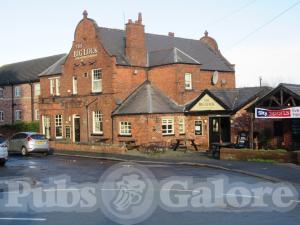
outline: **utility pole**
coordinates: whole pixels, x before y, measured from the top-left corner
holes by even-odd
[[[259,76],[259,82],[260,88],[262,85],[262,78],[263,77]]]

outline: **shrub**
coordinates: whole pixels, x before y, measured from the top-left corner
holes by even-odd
[[[0,133],[8,137],[15,133],[20,132],[39,132],[39,122],[18,122],[14,124],[8,124],[0,126]]]

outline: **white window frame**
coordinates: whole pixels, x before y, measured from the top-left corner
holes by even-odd
[[[103,115],[101,111],[99,110],[95,110],[97,111],[93,111],[93,133],[96,134],[103,134]],[[96,124],[99,123],[99,125]],[[99,128],[99,129],[96,128],[100,127]]]
[[[192,74],[190,73],[185,73],[184,79],[185,81],[185,90],[192,90]]]
[[[35,93],[34,92],[35,96],[40,96],[40,83],[38,83],[34,85],[34,91]]]
[[[19,121],[22,120],[22,110],[15,110],[15,121]]]
[[[194,135],[201,136],[203,136],[204,131],[203,128],[204,130],[203,126],[204,122],[203,124],[203,120],[195,120],[194,123]],[[201,134],[196,134],[196,122],[200,122],[201,124]]]
[[[60,78],[58,77],[54,77],[56,78],[49,78],[50,84],[50,95],[55,96],[59,96],[60,94]]]
[[[3,122],[4,120],[4,111],[0,111],[0,122]]]
[[[185,134],[186,133],[185,128],[185,118],[184,117],[180,117],[178,121],[178,126],[179,134]]]
[[[55,135],[56,139],[62,139],[63,137],[63,116],[61,114],[57,114],[56,116],[55,114]],[[60,128],[61,130],[61,134],[59,137],[57,134],[57,128]]]
[[[16,91],[14,93],[15,97],[21,97],[21,87],[19,86],[15,86],[14,90]]]
[[[93,93],[97,93],[102,92],[102,69],[100,68],[96,69],[93,69],[92,72],[92,91]],[[98,90],[96,89],[95,88],[96,85],[93,83],[98,82],[99,82],[99,88]],[[99,78],[95,79],[96,71],[99,71]]]
[[[163,117],[162,120],[162,134],[163,136],[174,135],[174,118],[172,117]],[[171,126],[171,128],[168,127]],[[164,127],[165,125],[165,129]]]
[[[0,98],[4,98],[4,88],[0,88]]]
[[[119,126],[119,134],[123,136],[130,136],[132,135],[131,131],[132,133],[132,127],[131,122],[127,121],[120,121]]]
[[[40,114],[38,109],[35,109],[35,120],[40,120]]]
[[[72,94],[76,95],[78,92],[78,80],[76,79],[79,79],[75,76],[73,76],[72,79]]]

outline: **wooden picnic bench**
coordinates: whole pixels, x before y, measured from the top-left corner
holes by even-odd
[[[190,142],[193,147],[194,147],[197,152],[198,150],[197,145],[195,143],[195,139],[189,138],[178,138],[177,137],[176,142],[173,148],[173,151],[176,151],[179,146],[181,146],[185,148],[186,150],[187,146],[187,143]]]

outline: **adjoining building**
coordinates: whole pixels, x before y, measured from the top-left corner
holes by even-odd
[[[63,54],[51,56],[10,64],[1,66],[0,69],[0,125],[7,124],[11,124],[20,121],[39,121],[39,112],[38,99],[40,95],[41,89],[40,91],[39,77],[38,75],[47,68],[64,56]]]
[[[292,84],[280,84],[257,101],[255,103],[248,107],[247,111],[253,113],[253,124],[251,133],[253,138],[252,142],[254,148],[280,148],[292,150],[300,150],[300,85]]]

